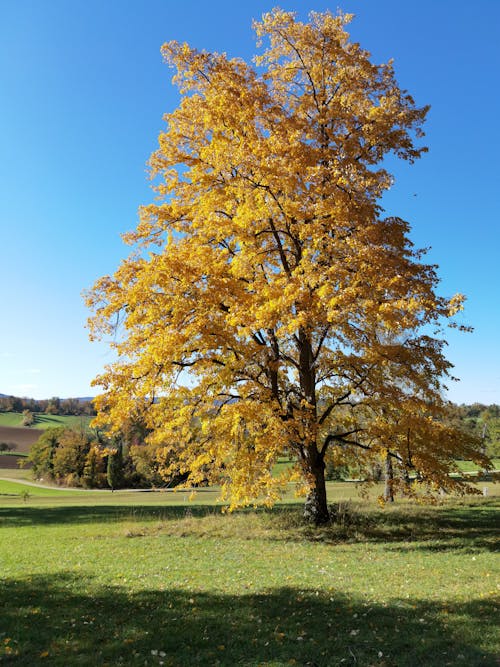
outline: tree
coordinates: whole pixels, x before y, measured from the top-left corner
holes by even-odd
[[[112,491],[121,486],[123,481],[123,462],[122,445],[118,444],[114,449],[108,449],[107,478],[108,484]]]
[[[48,414],[55,415],[60,414],[61,402],[60,398],[58,397],[53,397],[48,400],[47,405],[45,409],[46,414]]]
[[[478,426],[483,444],[483,447],[489,456],[496,457],[500,456],[500,406],[493,404],[481,412],[480,419]]]
[[[55,479],[70,486],[79,486],[83,477],[88,454],[93,444],[91,434],[82,428],[77,430],[65,428],[59,437],[58,444],[53,457],[53,475]]]
[[[83,485],[89,488],[101,487],[105,485],[107,477],[105,473],[105,465],[104,461],[105,457],[105,451],[94,442],[90,447],[90,448],[85,461],[85,465],[83,469],[82,480]]]
[[[329,520],[325,483],[325,458],[331,448],[360,451],[377,460],[386,452],[403,466],[419,464],[419,475],[433,484],[445,476],[449,452],[439,455],[441,433],[435,414],[451,365],[443,355],[443,324],[463,307],[461,294],[448,299],[438,295],[436,267],[425,263],[409,239],[409,224],[398,217],[384,217],[378,200],[393,182],[383,160],[390,154],[413,163],[427,149],[416,145],[428,107],[417,107],[410,95],[398,87],[391,63],[376,66],[344,30],[352,16],[311,13],[309,23],[298,22],[294,14],[276,9],[254,25],[259,41],[267,40],[268,48],[256,60],[256,68],[224,54],[201,52],[173,41],[161,47],[165,59],[174,69],[181,96],[180,107],[165,116],[166,126],[150,164],[159,201],[141,209],[138,228],[124,237],[136,250],[113,275],[101,278],[86,297],[94,313],[90,320],[91,338],[110,335],[119,359],[94,381],[105,389],[97,400],[98,422],[118,431],[129,414],[142,412],[150,444],[168,464],[163,473],[189,472],[189,484],[206,477],[220,484],[232,507],[258,500],[272,504],[286,478],[272,476],[273,465],[280,454],[292,457],[307,494],[306,512],[317,524]],[[401,425],[414,407],[416,416],[411,425],[431,439],[413,436],[410,463]],[[387,437],[378,428],[388,421],[382,410],[398,418]],[[461,442],[455,441],[453,452],[461,451]],[[401,404],[409,411],[397,417]],[[190,382],[182,381],[188,369]]]
[[[65,427],[54,427],[44,430],[38,439],[31,448],[28,456],[28,460],[32,465],[32,469],[35,480],[44,477],[54,478],[54,456],[62,435],[65,431]]]
[[[28,409],[24,409],[23,412],[22,426],[27,427],[29,427],[33,425],[35,418],[33,412]]]
[[[60,400],[58,408],[59,414],[72,415],[78,415],[82,413],[82,406],[77,398],[69,398],[67,399]]]

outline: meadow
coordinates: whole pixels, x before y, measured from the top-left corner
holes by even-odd
[[[84,415],[54,415],[42,413],[34,413],[34,422],[30,429],[43,430],[54,427],[63,426],[78,428],[82,426],[87,428],[92,418]],[[23,414],[18,412],[0,412],[0,427],[22,427]]]
[[[272,510],[248,510],[225,515],[216,500],[217,489],[203,489],[190,503],[187,492],[74,491],[27,486],[26,471],[8,471],[11,480],[0,482],[0,594],[3,609],[0,626],[0,661],[15,665],[166,665],[327,666],[342,665],[401,667],[457,665],[498,665],[500,642],[498,630],[498,561],[495,552],[498,523],[498,485],[484,483],[488,496],[463,499],[445,499],[437,506],[420,506],[403,500],[383,510],[372,499],[361,499],[354,484],[329,483],[329,498],[336,508],[336,521],[322,530],[302,523],[300,505],[292,495]]]

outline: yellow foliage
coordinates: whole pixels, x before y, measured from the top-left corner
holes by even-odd
[[[159,200],[142,208],[137,229],[124,237],[138,249],[113,274],[100,279],[88,294],[91,337],[114,335],[111,344],[119,357],[94,382],[105,390],[97,400],[98,422],[117,430],[130,414],[142,412],[151,446],[160,448],[173,471],[190,473],[189,483],[219,483],[233,506],[258,500],[273,503],[286,480],[271,475],[278,455],[292,455],[324,518],[327,498],[322,499],[324,460],[328,448],[357,449],[375,460],[388,447],[402,468],[411,466],[432,480],[446,478],[448,462],[471,446],[453,438],[440,423],[442,382],[452,367],[443,354],[444,341],[426,334],[461,308],[463,297],[444,298],[436,294],[436,267],[424,263],[408,237],[409,223],[395,217],[384,218],[378,201],[394,180],[381,163],[388,154],[412,162],[427,149],[416,144],[427,111],[397,86],[391,62],[377,66],[345,30],[352,16],[312,13],[308,23],[299,22],[294,14],[276,9],[254,25],[259,41],[268,45],[253,66],[224,54],[200,52],[186,44],[168,42],[161,49],[182,97],[178,108],[164,116],[166,125],[149,163]],[[409,456],[406,434],[412,432]]]

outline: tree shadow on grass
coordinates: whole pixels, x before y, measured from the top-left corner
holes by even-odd
[[[422,602],[412,605],[407,601],[386,605],[375,605],[363,600],[289,588],[274,589],[265,594],[229,595],[178,590],[148,590],[135,592],[119,587],[98,587],[93,580],[67,576],[39,576],[18,580],[3,580],[0,590],[1,608],[0,657],[15,665],[87,666],[110,665],[166,665],[182,667],[219,665],[276,666],[296,664],[323,667],[347,665],[398,667],[489,666],[499,665],[492,649],[495,637],[494,606],[492,602],[479,600],[443,607],[435,602]]]
[[[301,505],[280,505],[271,510],[251,510],[235,513],[236,517],[248,517],[248,540],[253,537],[252,526],[259,529],[259,538],[280,541],[310,541],[335,544],[345,541],[383,543],[389,548],[433,551],[464,550],[473,551],[482,550],[495,551],[499,550],[500,514],[497,501],[492,499],[470,506],[417,507],[405,506],[388,510],[359,508],[355,503],[333,507],[334,520],[331,525],[317,528],[303,521]],[[233,538],[229,515],[225,529],[220,506],[191,504],[181,505],[109,505],[99,506],[65,505],[53,507],[0,507],[0,527],[19,526],[79,524],[101,522],[117,523],[121,521],[152,522],[163,522],[167,532],[169,522],[190,518],[190,524],[182,529],[182,535],[202,535],[203,526],[197,526],[196,520],[219,515],[218,537]]]
[[[399,527],[401,537],[408,533],[407,541],[415,543],[404,547],[400,543],[392,546],[397,549],[407,548],[438,552],[440,551],[463,550],[473,552],[481,550],[495,552],[500,551],[500,543],[498,539],[500,532],[500,514],[497,502],[485,502],[480,506],[445,508],[439,508],[433,511],[421,512],[416,522],[402,512],[398,513],[390,520]]]
[[[481,505],[463,506],[418,507],[415,511],[403,508],[386,512],[383,510],[368,518],[366,527],[362,533],[367,540],[392,543],[397,550],[401,549],[401,542],[412,543],[411,547],[425,550],[440,551],[463,549],[497,551],[499,547],[498,537],[500,529],[500,515],[497,501],[485,501]]]
[[[275,525],[283,528],[285,536],[288,529],[291,533],[287,538],[293,537],[293,530],[296,538],[335,544],[344,541],[381,543],[398,550],[402,548],[445,551],[450,550],[480,550],[499,551],[500,515],[497,500],[487,500],[478,505],[466,506],[412,507],[407,505],[396,508],[380,509],[367,509],[354,503],[342,503],[332,507],[332,524],[318,528],[304,523],[299,512],[290,506],[281,508],[276,514]]]
[[[45,507],[41,506],[37,507],[26,506],[20,507],[0,507],[0,527],[16,526],[55,525],[89,523],[137,518],[147,520],[159,519],[164,520],[173,520],[181,518],[187,514],[200,517],[215,513],[220,514],[220,510],[212,506],[172,505],[94,505],[75,505],[66,504],[59,506]],[[65,503],[72,502],[67,499]]]

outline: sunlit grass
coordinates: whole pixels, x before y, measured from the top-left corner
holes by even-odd
[[[87,428],[92,418],[85,415],[50,415],[43,413],[34,413],[34,422],[31,428],[42,430],[53,427],[64,426],[75,428],[82,427]],[[23,427],[23,414],[16,412],[0,412],[0,426],[19,427]]]
[[[23,468],[13,468],[15,469],[7,468],[0,468],[0,478],[7,478],[10,480],[15,480],[31,482],[33,481],[33,477],[32,473],[29,469]]]
[[[3,505],[6,500],[15,500],[21,495],[25,501],[32,496],[44,496],[52,499],[56,501],[61,495],[65,498],[77,495],[79,491],[68,489],[62,489],[46,488],[39,486],[13,481],[9,481],[0,479],[0,501]]]
[[[463,472],[476,472],[474,473],[481,472],[480,467],[471,461],[457,461],[457,465],[459,469]],[[500,470],[500,458],[493,458],[492,463],[494,467],[494,470]]]

